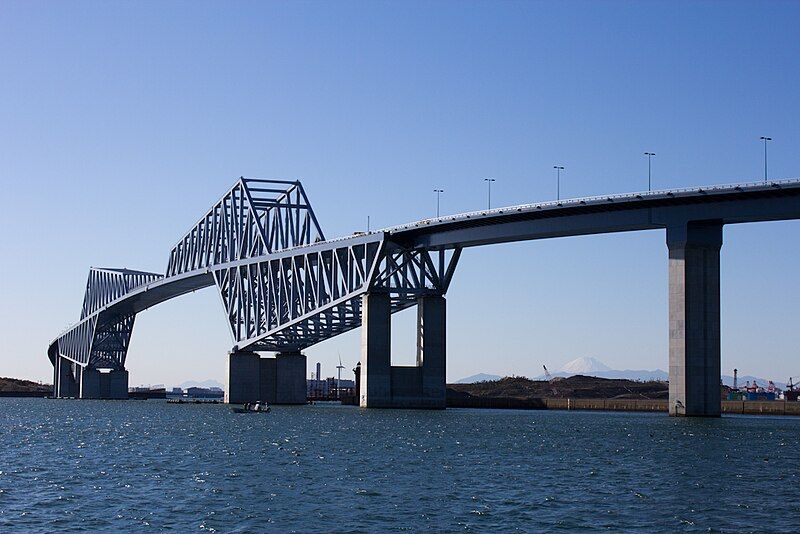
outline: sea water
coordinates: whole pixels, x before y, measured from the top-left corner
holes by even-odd
[[[797,531],[800,517],[800,417],[727,416],[720,419],[675,419],[664,414],[450,409],[443,411],[366,410],[335,405],[276,407],[268,414],[235,414],[225,405],[175,405],[160,401],[81,401],[33,399],[0,399],[0,532],[104,531],[155,530],[234,532],[508,531],[603,529],[622,531]]]

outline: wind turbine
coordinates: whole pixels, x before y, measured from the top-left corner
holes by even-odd
[[[342,365],[341,356],[340,352],[338,352],[339,360],[339,364],[337,367],[338,372],[337,385],[337,399],[340,399],[341,390],[340,387],[341,375],[342,369],[346,368]]]

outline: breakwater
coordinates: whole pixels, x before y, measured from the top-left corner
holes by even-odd
[[[634,411],[639,412],[667,412],[669,402],[665,399],[610,399],[558,398],[531,398],[533,399],[465,396],[448,397],[446,406],[454,408],[485,408],[508,409],[560,410]],[[722,412],[733,414],[772,415],[800,415],[800,402],[774,401],[732,401],[722,400]]]
[[[17,398],[42,398],[50,396],[52,393],[51,389],[47,391],[0,391],[0,397]]]

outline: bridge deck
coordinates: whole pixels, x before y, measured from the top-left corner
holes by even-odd
[[[293,257],[318,250],[329,250],[347,245],[385,239],[411,249],[440,250],[544,238],[664,228],[690,220],[711,220],[724,224],[800,218],[800,179],[761,183],[739,184],[591,197],[497,208],[429,219],[384,229],[367,235],[351,236],[288,248],[271,254],[238,260],[166,277],[136,288],[86,317],[82,322],[96,318],[99,324],[110,318],[137,313],[164,301],[215,284],[213,271],[252,264],[270,259]],[[52,359],[57,337],[51,344],[49,352]],[[79,323],[66,330],[78,328]]]
[[[466,247],[525,240],[626,231],[662,229],[679,221],[692,220],[716,220],[724,224],[794,219],[800,218],[800,178],[779,181],[724,185],[589,197],[504,207],[428,219],[384,229],[395,239],[409,246],[436,248]]]

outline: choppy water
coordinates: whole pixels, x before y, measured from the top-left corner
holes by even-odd
[[[526,531],[596,529],[663,531],[699,530],[740,531],[770,530],[797,531],[800,514],[800,418],[727,417],[717,420],[672,419],[660,414],[477,410],[448,410],[443,412],[363,410],[336,406],[275,407],[270,415],[235,415],[222,405],[169,405],[162,401],[57,401],[38,399],[0,399],[0,531],[111,530],[147,526],[156,529],[203,530],[226,532],[295,531],[512,530]]]

